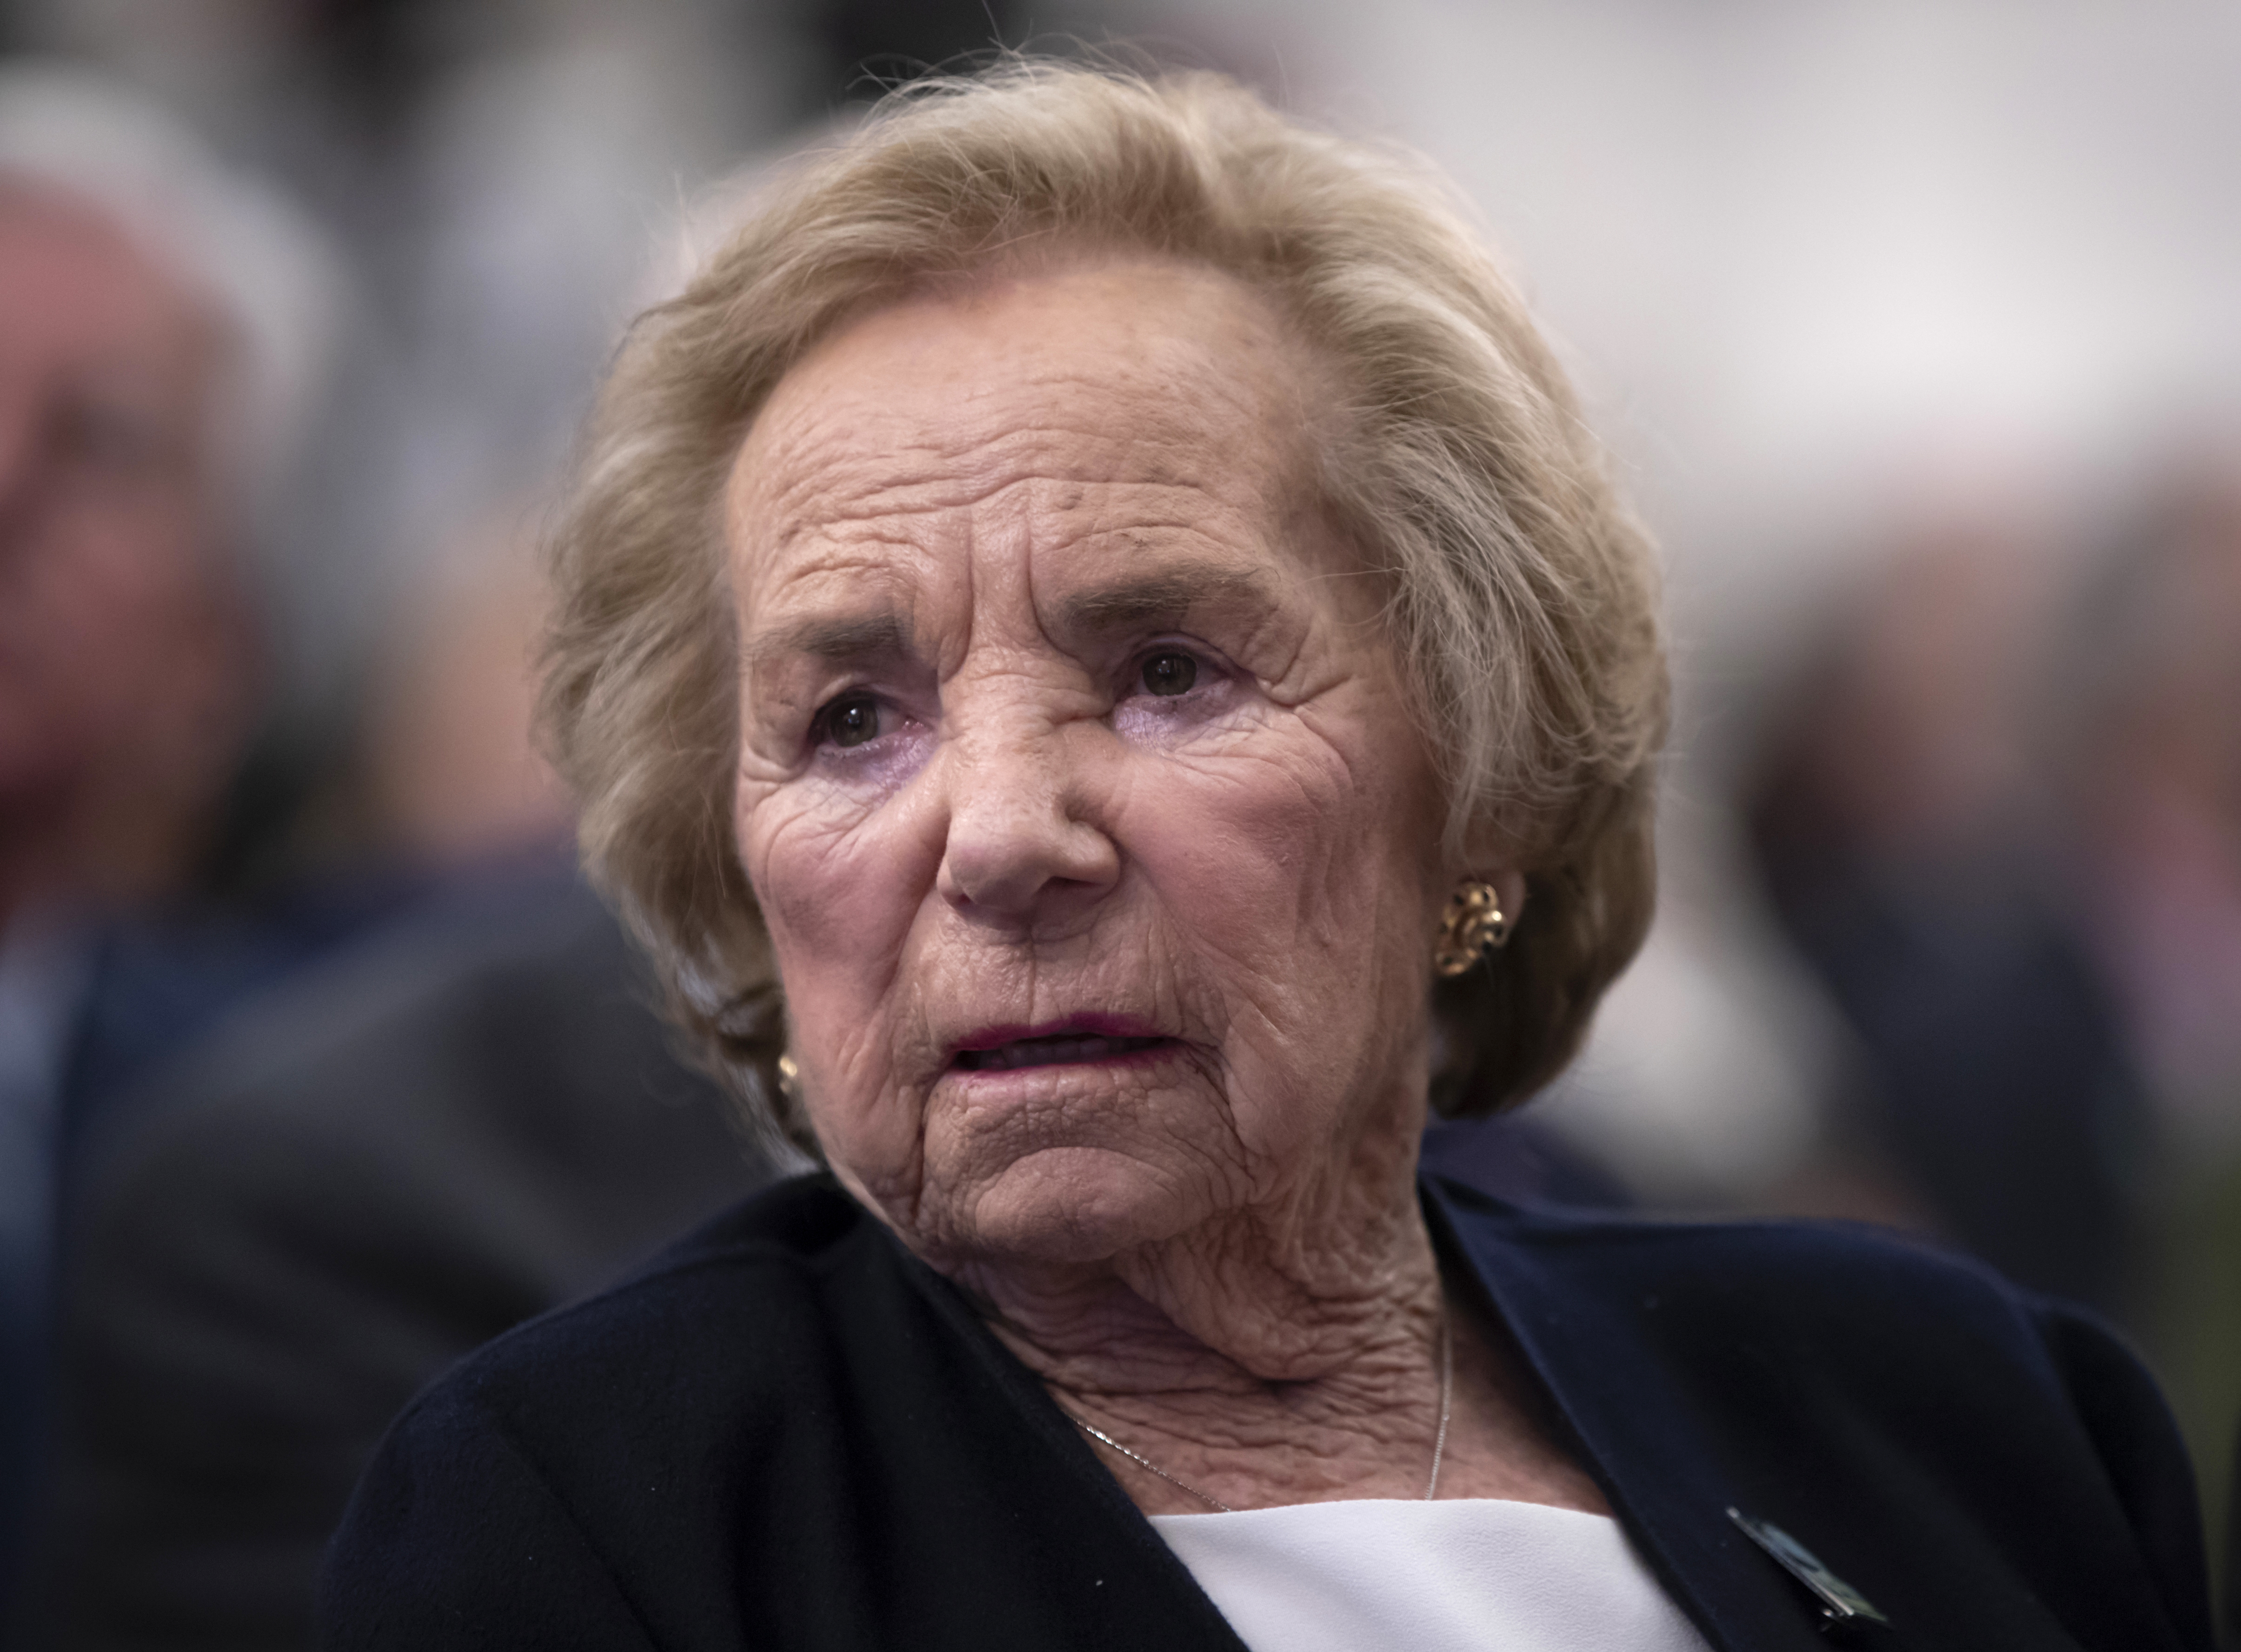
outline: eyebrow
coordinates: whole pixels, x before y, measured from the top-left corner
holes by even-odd
[[[1085,638],[1184,623],[1196,609],[1244,599],[1268,599],[1271,594],[1266,577],[1256,572],[1199,567],[1163,572],[1072,594],[1058,604],[1055,629],[1066,638]]]
[[[1059,602],[1054,631],[1064,642],[1078,644],[1129,632],[1183,625],[1196,610],[1241,599],[1268,599],[1271,593],[1268,579],[1257,571],[1201,568],[1155,573],[1075,593]],[[744,650],[743,665],[749,673],[786,659],[809,658],[830,665],[872,666],[907,658],[913,651],[909,630],[899,616],[885,612],[806,619],[752,639]]]
[[[753,639],[746,651],[746,665],[751,670],[785,657],[806,656],[833,665],[861,664],[892,660],[909,653],[909,638],[902,621],[891,612],[806,619]]]

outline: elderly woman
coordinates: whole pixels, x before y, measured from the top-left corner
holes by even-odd
[[[2206,1647],[2199,1540],[2183,1460],[2152,1387],[2103,1331],[1973,1268],[1863,1234],[1777,1226],[1682,1227],[1510,1208],[1416,1173],[1427,1109],[1481,1115],[1530,1093],[1565,1062],[1650,912],[1649,802],[1665,695],[1648,552],[1523,306],[1440,189],[1402,162],[1296,127],[1231,85],[1019,65],[902,99],[799,175],[620,351],[557,553],[562,612],[548,695],[559,748],[583,796],[586,854],[666,966],[679,1008],[765,1117],[826,1166],[737,1208],[623,1288],[501,1340],[422,1397],[396,1426],[331,1553],[324,1610],[336,1646],[1741,1649],[1813,1646],[1831,1621],[1917,1647]]]

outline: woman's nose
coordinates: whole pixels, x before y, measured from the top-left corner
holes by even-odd
[[[1083,817],[1081,790],[1063,752],[1066,732],[1061,729],[1034,739],[952,752],[947,779],[949,820],[937,886],[944,899],[960,907],[1019,920],[1056,914],[1054,909],[1101,893],[1118,879],[1120,853],[1109,836]]]

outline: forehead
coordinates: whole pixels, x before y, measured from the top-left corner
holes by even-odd
[[[840,556],[896,573],[947,559],[997,522],[1017,519],[1047,550],[1054,525],[1071,522],[1066,533],[1207,536],[1231,545],[1263,538],[1307,498],[1315,365],[1268,301],[1240,282],[1214,271],[1174,264],[1133,263],[1093,265],[983,283],[962,292],[911,299],[863,316],[819,348],[782,379],[749,433],[735,465],[726,502],[734,572],[745,595]]]
[[[88,296],[186,311],[193,307],[191,294],[144,253],[137,242],[99,210],[65,192],[0,169],[0,268],[13,282],[70,284]]]
[[[181,356],[199,349],[210,327],[195,294],[147,256],[135,241],[98,211],[50,188],[0,172],[0,345],[11,358],[78,351],[116,356],[151,349]]]

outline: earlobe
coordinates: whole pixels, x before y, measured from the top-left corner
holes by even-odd
[[[1529,888],[1525,873],[1517,868],[1505,868],[1485,874],[1484,880],[1495,888],[1501,909],[1508,920],[1508,931],[1512,933],[1522,918],[1527,903]]]

